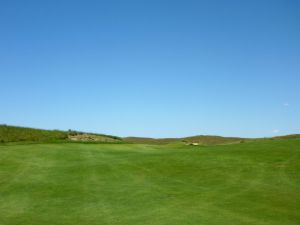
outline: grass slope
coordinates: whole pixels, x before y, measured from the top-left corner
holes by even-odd
[[[133,137],[127,137],[122,139],[130,143],[147,144],[167,144],[184,142],[185,143],[194,143],[194,142],[198,143],[202,145],[209,145],[230,144],[234,144],[242,142],[243,141],[247,141],[251,139],[249,139],[232,137],[212,136],[208,135],[201,135],[197,136],[194,136],[182,138],[157,138]]]
[[[248,141],[249,139],[233,137],[212,136],[211,136],[200,135],[200,136],[187,137],[182,140],[189,143],[195,142],[198,143],[202,145],[212,145],[229,144],[233,144],[240,143],[244,141]]]
[[[98,144],[90,144],[64,143],[60,144],[0,145],[0,225],[17,225],[21,224],[40,225],[175,225],[221,224],[264,225],[295,225],[300,223],[300,140],[276,140],[254,142],[231,145],[201,147],[178,145]]]
[[[60,140],[64,140],[68,138],[68,133],[66,132],[61,131],[57,130],[46,130],[30,128],[21,127],[4,125],[0,125],[0,143],[10,142],[27,141],[49,141]]]
[[[167,144],[179,142],[182,140],[178,138],[156,138],[138,137],[126,137],[122,139],[128,143],[143,144]]]
[[[84,141],[107,142],[119,142],[123,140],[118,137],[114,136],[101,134],[87,133],[69,130],[69,131],[52,130],[48,130],[31,128],[12,126],[4,125],[0,125],[0,143],[17,142],[45,142],[68,141]]]
[[[197,144],[205,146],[218,145],[236,144],[240,143],[257,141],[272,140],[285,140],[300,139],[300,134],[295,134],[291,135],[281,136],[276,137],[266,138],[249,138],[231,137],[227,137],[208,135],[203,135],[193,136],[181,138],[157,138],[135,137],[129,137],[123,138],[123,140],[130,143],[147,144],[165,144],[178,143],[182,142],[188,144],[195,143],[199,143]]]
[[[14,126],[0,125],[0,143],[19,142],[67,142],[71,141],[76,142],[85,142],[114,143],[116,142],[121,143],[128,142],[126,143],[145,144],[160,144],[183,143],[188,144],[196,142],[197,143],[204,146],[217,145],[231,144],[235,144],[243,142],[258,141],[264,140],[266,138],[254,139],[233,137],[211,136],[207,135],[203,135],[181,138],[156,138],[131,137],[121,138],[116,136],[101,134],[81,132],[77,131],[69,130],[70,131],[50,130],[38,129]],[[295,135],[280,136],[266,139],[278,140],[295,139],[300,139],[300,134],[293,134]]]

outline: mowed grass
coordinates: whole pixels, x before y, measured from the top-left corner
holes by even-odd
[[[0,145],[0,225],[6,225],[112,225],[181,225],[216,224],[237,225],[241,224],[266,225],[287,225],[300,224],[300,140],[288,140],[284,141],[265,141],[222,146],[201,147],[177,145],[165,145],[109,144],[54,144]]]

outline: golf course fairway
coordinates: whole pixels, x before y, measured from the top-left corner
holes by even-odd
[[[218,146],[188,146],[181,144],[159,145],[133,144],[91,144],[69,143],[32,144],[0,144],[0,225],[216,225],[293,225],[300,224],[300,140],[273,140]]]

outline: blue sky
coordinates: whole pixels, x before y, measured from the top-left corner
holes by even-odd
[[[300,4],[298,0],[242,1],[223,0],[197,1],[186,0],[94,1],[32,1],[0,1],[0,61],[1,95],[0,123],[51,129],[72,129],[105,133],[124,136],[176,137],[203,134],[211,134],[229,136],[258,137],[300,133]]]

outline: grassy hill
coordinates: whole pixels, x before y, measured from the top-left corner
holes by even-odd
[[[22,224],[39,225],[138,225],[183,225],[213,224],[224,225],[232,224],[247,225],[296,225],[300,223],[300,197],[299,193],[300,183],[300,140],[262,140],[232,145],[202,146],[174,145],[112,144],[95,144],[67,143],[8,145],[0,145],[0,225]]]
[[[157,139],[153,138],[141,137],[127,137],[123,138],[123,140],[129,143],[146,144],[168,144],[176,142],[178,142],[181,140],[178,138],[163,138]]]
[[[212,136],[210,136],[200,135],[200,136],[187,137],[182,139],[182,141],[189,143],[198,143],[201,145],[212,145],[229,144],[233,144],[240,143],[249,139],[233,137]]]
[[[290,134],[292,135],[280,136],[274,137],[273,139],[279,140],[283,140],[296,139],[300,139],[300,134]]]
[[[250,138],[228,137],[217,136],[207,135],[202,135],[180,138],[156,138],[134,137],[129,137],[123,138],[123,140],[129,143],[148,144],[163,144],[180,143],[184,143],[188,145],[192,143],[198,143],[198,144],[203,146],[218,145],[235,144],[247,142],[250,142],[266,140],[277,140],[300,139],[300,134],[296,134],[292,135],[280,136],[268,138]]]
[[[134,137],[127,137],[122,139],[130,143],[149,144],[166,144],[177,143],[182,142],[186,144],[194,143],[198,143],[201,145],[210,145],[227,144],[240,143],[241,141],[245,141],[250,139],[238,138],[231,137],[211,136],[200,135],[198,136],[194,136],[182,138],[159,138],[155,139],[155,138]]]
[[[66,140],[68,137],[68,133],[66,132],[61,131],[57,130],[49,130],[37,129],[21,127],[12,126],[4,125],[0,125],[0,142],[4,143],[9,142],[30,141],[49,141],[62,140]]]
[[[25,142],[23,141],[32,142],[44,142],[67,141],[83,141],[92,142],[90,141],[99,142],[121,142],[122,140],[121,138],[114,136],[99,134],[88,133],[69,130],[70,131],[50,130],[38,129],[21,127],[4,125],[0,125],[0,143],[17,142]]]
[[[120,137],[110,135],[91,133],[69,130],[70,131],[53,130],[49,130],[12,126],[4,125],[0,125],[0,143],[19,142],[64,142],[96,142],[107,143],[124,142],[138,144],[152,144],[159,145],[163,144],[180,143],[188,144],[195,143],[205,146],[215,145],[234,144],[245,142],[258,141],[267,139],[268,140],[277,140],[296,139],[300,139],[300,134],[289,135],[285,136],[281,136],[270,138],[260,138],[256,139],[233,137],[212,136],[206,135],[202,135],[189,137],[179,138],[161,138],[131,137],[120,138]]]

